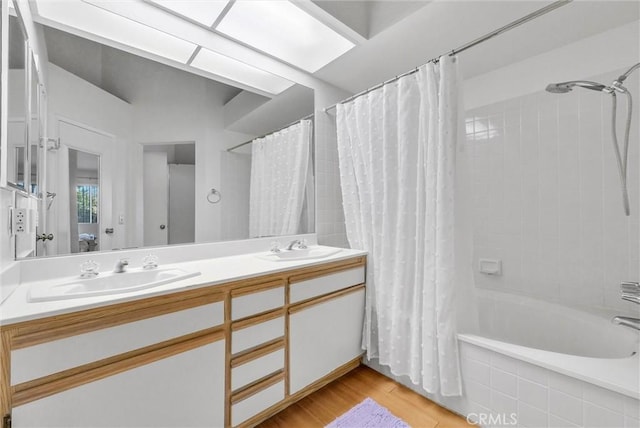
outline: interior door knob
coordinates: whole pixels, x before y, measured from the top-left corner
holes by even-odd
[[[114,229],[112,228],[106,228],[105,231],[106,234],[112,234],[114,233]]]
[[[163,230],[167,227],[166,226],[165,224],[161,224],[160,227],[161,230]]]

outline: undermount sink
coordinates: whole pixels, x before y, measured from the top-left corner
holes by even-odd
[[[82,279],[75,281],[52,285],[48,287],[44,286],[32,287],[29,291],[28,300],[32,302],[51,301],[132,292],[150,288],[200,275],[200,272],[189,272],[178,268],[152,269],[151,270],[133,269],[123,273],[108,273],[94,278]]]
[[[303,260],[324,258],[335,254],[343,250],[339,248],[321,247],[313,247],[313,248],[285,250],[275,253],[262,254],[255,256],[264,260],[280,262],[281,261]]]

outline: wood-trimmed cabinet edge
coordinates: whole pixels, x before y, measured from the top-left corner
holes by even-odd
[[[222,340],[224,344],[224,426],[231,426],[232,419],[231,410],[233,405],[283,381],[284,385],[284,398],[239,423],[239,427],[254,426],[358,366],[362,355],[360,351],[350,359],[294,393],[290,393],[291,376],[290,369],[290,322],[292,315],[313,307],[361,291],[364,295],[364,280],[358,284],[347,284],[341,288],[290,304],[290,287],[299,283],[354,269],[362,269],[363,279],[367,256],[358,256],[347,259],[188,290],[34,320],[0,326],[0,415],[4,416],[3,425],[11,423],[12,408],[130,370]],[[220,301],[224,306],[224,318],[220,324],[69,369],[15,385],[11,381],[11,355],[12,351],[131,323],[198,307]],[[271,351],[283,347],[285,351],[284,368],[235,391],[231,391],[231,371],[233,367],[255,359]],[[283,307],[252,315],[235,321],[231,321],[232,297],[244,296],[278,286],[285,286],[285,299]],[[231,351],[232,331],[273,319],[281,314],[285,319],[284,335],[233,355]]]

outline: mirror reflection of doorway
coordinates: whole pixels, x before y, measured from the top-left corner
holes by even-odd
[[[144,246],[190,243],[195,242],[195,143],[175,143],[173,144],[145,144],[143,151],[143,204]]]
[[[99,243],[100,223],[100,156],[69,148],[69,175],[70,229],[70,249],[72,253],[99,251],[100,247]]]

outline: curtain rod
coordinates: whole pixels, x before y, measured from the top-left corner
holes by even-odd
[[[452,56],[471,48],[501,34],[519,26],[529,21],[539,17],[558,8],[566,5],[574,0],[558,0],[550,4],[510,23],[448,52],[430,60],[426,63],[438,62],[440,57],[447,55]],[[416,73],[419,69],[419,66],[409,71],[399,75],[349,97],[335,104],[323,109],[324,112],[335,109],[338,104],[344,104],[381,87],[387,84],[395,81],[403,77]]]
[[[253,139],[237,145],[227,149],[227,152],[230,152],[240,147],[250,144],[254,141],[259,138],[263,138],[267,136],[271,135],[285,129],[298,123],[304,120],[310,119],[313,118],[314,114],[312,113],[299,119],[280,128],[266,134],[262,136],[253,138]]]

